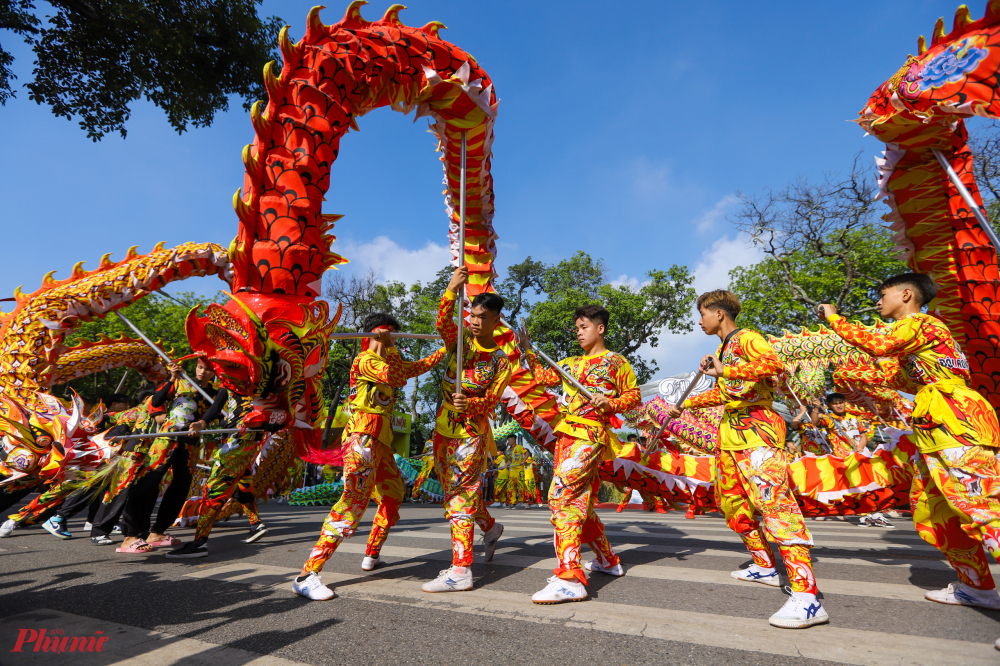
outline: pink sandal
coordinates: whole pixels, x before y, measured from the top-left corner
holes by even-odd
[[[116,549],[117,553],[138,554],[151,552],[152,548],[148,548],[151,545],[140,539],[136,539],[127,547],[120,547]],[[148,547],[146,550],[139,550],[143,547]]]
[[[168,534],[164,540],[152,542],[148,544],[154,548],[163,547],[171,547],[178,546],[182,545],[182,541]]]

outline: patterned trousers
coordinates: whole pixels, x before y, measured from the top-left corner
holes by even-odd
[[[399,515],[398,511],[404,496],[405,488],[391,448],[366,434],[350,433],[345,444],[344,465],[344,492],[324,522],[321,534],[303,568],[303,573],[319,572],[343,540],[351,537],[363,517],[373,493],[377,493],[380,499],[379,506],[368,541],[366,553],[369,557],[378,557],[390,529],[398,521]]]
[[[619,561],[604,534],[604,527],[594,509],[600,483],[598,472],[605,455],[606,445],[562,435],[558,441],[555,454],[554,473],[549,492],[549,506],[552,512],[551,521],[555,529],[554,544],[559,565],[553,572],[561,578],[569,579],[575,578],[584,584],[588,583],[580,562],[580,546],[586,542],[603,566],[615,566]]]
[[[944,553],[962,581],[972,587],[985,590],[994,589],[995,585],[983,547],[1000,562],[1000,466],[993,450],[977,446],[959,446],[921,455],[915,462],[915,473],[911,487],[910,500],[914,523],[920,536]]]
[[[254,461],[259,451],[265,434],[252,432],[231,435],[218,450],[208,479],[205,486],[194,540],[203,540],[207,539],[222,508],[238,489],[242,478]]]
[[[487,440],[484,436],[459,439],[446,438],[435,432],[434,454],[435,458],[435,469],[444,491],[445,516],[450,523],[453,551],[453,566],[470,567],[473,559],[473,539],[476,523],[484,533],[493,527],[495,521],[486,509],[481,490],[482,472],[486,458]]]
[[[769,539],[777,544],[782,555],[793,591],[817,594],[817,589],[809,552],[813,541],[804,523],[801,511],[789,487],[787,473],[788,455],[776,447],[762,446],[738,451],[722,450],[718,458],[716,489],[717,500],[730,528],[741,536],[755,563],[763,568],[774,568],[776,563],[771,547],[761,534],[759,516],[763,516],[763,527]]]

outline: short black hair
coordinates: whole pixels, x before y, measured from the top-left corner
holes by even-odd
[[[129,399],[127,395],[120,393],[110,393],[112,394],[107,394],[103,400],[106,405],[109,406],[115,403],[121,402],[122,403],[129,404]]]
[[[135,399],[134,405],[139,405],[143,403],[150,397],[154,395],[155,391],[151,389],[145,389],[138,392],[135,396],[134,401]]]
[[[500,314],[505,304],[505,300],[498,294],[490,292],[483,292],[474,297],[471,304],[472,308],[480,306],[489,311]]]
[[[842,401],[846,402],[846,396],[843,394],[838,392],[834,392],[826,395],[826,402],[828,406],[837,401]]]
[[[574,322],[581,318],[585,318],[596,324],[600,324],[607,328],[610,316],[608,310],[598,304],[592,304],[578,307],[574,312]]]
[[[637,435],[635,434],[628,434],[627,437],[627,441],[629,442],[633,442],[637,441]]]
[[[377,312],[367,315],[363,321],[362,325],[364,332],[370,332],[379,327],[393,327],[398,333],[400,330],[400,324],[393,316],[386,313]]]
[[[919,273],[906,273],[891,277],[883,282],[877,290],[880,295],[887,289],[893,287],[908,287],[915,291],[921,306],[925,306],[936,297],[938,291],[938,287],[931,277],[925,274]]]

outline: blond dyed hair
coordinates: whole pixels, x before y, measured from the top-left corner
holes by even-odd
[[[741,311],[742,307],[739,298],[731,292],[726,290],[718,289],[703,293],[698,299],[696,304],[699,309],[704,308],[707,310],[721,310],[727,314],[731,319],[735,321]]]

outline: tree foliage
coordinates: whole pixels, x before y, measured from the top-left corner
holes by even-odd
[[[528,258],[510,268],[507,276],[498,286],[498,292],[507,300],[510,319],[526,318],[533,341],[554,358],[561,358],[581,353],[576,339],[573,314],[578,306],[597,303],[604,305],[611,315],[606,338],[608,348],[621,353],[630,361],[640,382],[648,381],[658,369],[656,362],[641,357],[638,352],[643,345],[658,346],[660,334],[665,330],[677,333],[692,331],[691,309],[696,295],[692,287],[693,277],[686,267],[674,265],[667,270],[654,270],[646,274],[648,280],[637,288],[627,285],[611,285],[604,263],[582,251],[552,266]],[[536,298],[529,302],[528,298],[532,293]]]
[[[873,319],[877,287],[888,277],[909,270],[898,257],[889,230],[878,220],[881,205],[876,203],[877,183],[860,165],[857,155],[848,176],[828,175],[817,183],[800,179],[779,190],[768,189],[758,195],[739,195],[743,207],[730,221],[765,253],[765,259],[758,264],[734,268],[730,273],[730,288],[741,298],[744,307],[739,323],[772,334],[818,323],[814,308],[820,303],[831,302],[847,317],[869,322]]]
[[[80,118],[80,125],[94,141],[115,130],[124,136],[133,101],[144,97],[166,112],[171,125],[180,133],[190,126],[209,126],[217,112],[228,110],[229,96],[241,97],[247,110],[254,101],[267,98],[262,75],[263,65],[278,55],[278,34],[283,23],[277,16],[262,20],[257,14],[257,0],[49,0],[56,13],[42,20],[33,0],[9,0],[0,5],[0,28],[11,30],[30,44],[36,57],[32,80],[26,84],[30,99],[50,107],[56,116]],[[0,104],[13,94],[12,54],[0,48]]]

